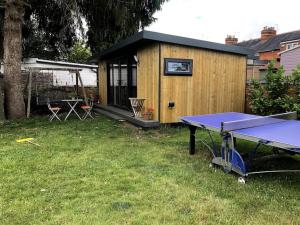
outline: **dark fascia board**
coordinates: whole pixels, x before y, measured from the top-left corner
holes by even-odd
[[[146,31],[142,31],[137,33],[130,37],[122,41],[108,49],[104,51],[100,54],[100,59],[106,58],[108,55],[112,54],[117,51],[134,44],[140,41],[145,40],[156,42],[168,43],[198,48],[213,50],[217,51],[230,53],[242,55],[249,55],[254,54],[254,51],[250,49],[242,47],[231,45],[220,44],[218,43],[189,38],[171,35],[156,32]]]
[[[154,32],[144,31],[145,37],[145,39],[149,39],[160,42],[170,43],[175,44],[192,47],[200,48],[219,51],[224,52],[234,53],[237,54],[246,55],[250,54],[254,51],[253,50],[237,46],[232,45],[228,45],[212,42],[195,39],[177,36],[165,34]]]
[[[277,47],[275,48],[270,48],[258,51],[258,53],[271,52],[280,50],[281,49]]]
[[[106,56],[111,54],[119,50],[135,43],[143,39],[143,32],[139,32],[131,36],[126,39],[121,41],[118,43],[100,53],[100,59],[105,58]]]

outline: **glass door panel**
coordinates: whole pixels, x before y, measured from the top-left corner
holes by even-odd
[[[131,108],[130,104],[129,97],[136,97],[137,92],[136,81],[137,72],[136,65],[131,58],[126,58],[121,60],[115,61],[112,63],[108,64],[108,80],[109,78],[108,85],[108,104],[115,105],[120,107],[129,109]]]
[[[127,64],[121,64],[120,67],[120,85],[119,83],[120,90],[118,94],[119,94],[119,101],[118,105],[125,106],[125,107],[129,105],[128,104],[127,102],[129,97],[128,94],[128,73]]]

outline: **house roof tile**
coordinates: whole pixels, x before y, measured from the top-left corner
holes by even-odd
[[[300,30],[296,30],[298,31],[295,31],[279,34],[271,38],[266,41],[262,41],[259,39],[253,39],[246,41],[240,42],[236,45],[239,46],[249,48],[256,51],[257,52],[264,52],[276,50],[280,49],[280,43],[283,42],[300,39]]]

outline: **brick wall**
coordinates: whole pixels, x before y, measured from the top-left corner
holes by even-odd
[[[33,73],[32,78],[32,101],[33,105],[40,104],[44,104],[44,103],[48,98],[51,99],[67,99],[73,97],[75,97],[76,93],[76,87],[74,86],[54,86],[53,83],[53,77],[52,73]],[[98,100],[98,91],[96,87],[85,87],[85,91],[86,91],[88,97],[95,98],[93,99]],[[24,93],[25,97],[25,101],[27,98],[27,94],[28,94],[27,90],[25,90],[28,79],[29,73],[23,73],[23,88],[25,91]],[[82,89],[79,83],[78,92],[79,96],[83,97]]]
[[[280,50],[276,50],[276,51],[263,52],[259,53],[259,59],[262,60],[276,60],[278,59],[279,61],[280,57],[278,53],[280,52]]]
[[[260,80],[262,78],[261,75],[261,71],[265,71],[267,69],[267,65],[247,65],[247,81],[249,81],[253,79]]]

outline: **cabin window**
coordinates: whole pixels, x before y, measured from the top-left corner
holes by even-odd
[[[164,67],[165,65],[164,73],[165,75],[182,76],[192,76],[193,59],[181,59],[165,58],[164,61]]]

